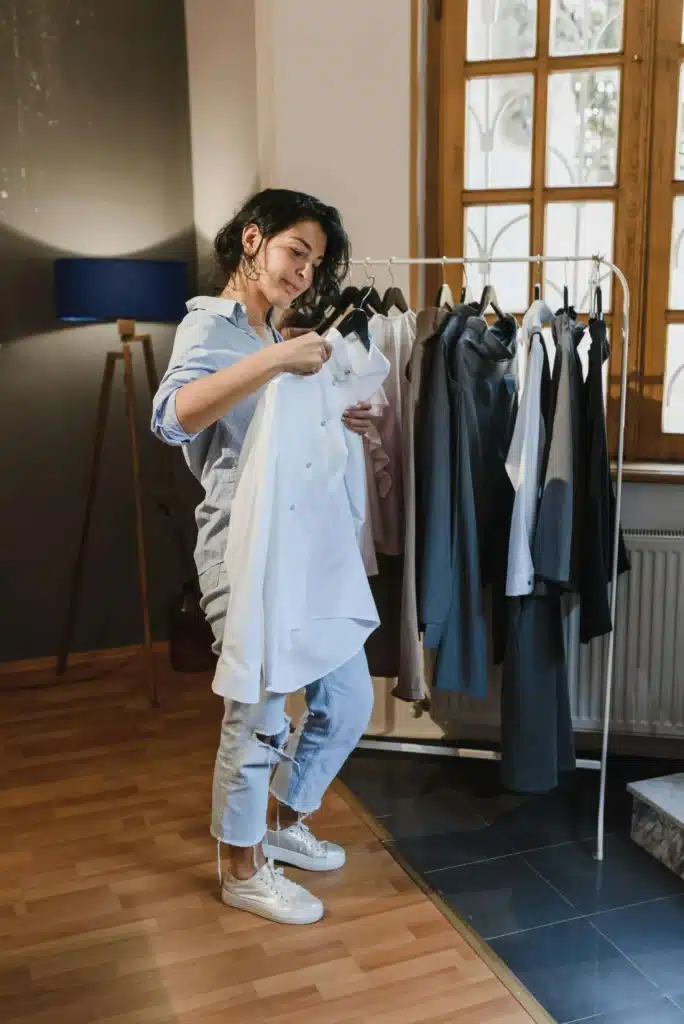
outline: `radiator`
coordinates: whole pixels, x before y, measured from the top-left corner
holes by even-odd
[[[632,568],[619,582],[615,637],[615,658],[612,726],[613,732],[659,736],[684,737],[684,532],[652,532],[635,530],[624,533],[630,551]],[[571,700],[575,727],[579,730],[593,730],[601,727],[608,639],[603,638],[585,646],[579,644],[578,614],[574,610],[570,617],[567,634]]]
[[[615,647],[612,731],[617,734],[684,737],[684,532],[652,532],[635,530],[624,533],[631,556],[632,571],[619,579]],[[579,609],[568,607],[565,625],[569,685],[574,726],[577,731],[601,730],[608,640],[603,638],[588,645],[579,643]],[[432,716],[446,734],[458,736],[463,725],[475,731],[481,726],[497,730],[500,725],[500,672],[491,666],[489,696],[480,702],[455,694],[432,693]]]

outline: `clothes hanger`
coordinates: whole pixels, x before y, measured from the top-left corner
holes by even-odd
[[[460,304],[463,305],[473,304],[473,298],[469,283],[466,265],[464,262],[462,265],[463,280],[463,284],[460,295]]]
[[[445,309],[451,312],[454,304],[452,291],[445,278],[445,258],[442,256],[442,282],[437,294],[434,306],[438,309]]]
[[[534,298],[532,303],[523,318],[523,324],[529,329],[536,328],[541,329],[542,325],[546,323],[552,323],[556,316],[545,300],[541,299],[541,265],[538,261],[537,266],[537,279],[534,285]]]
[[[346,337],[353,333],[357,334],[368,352],[370,348],[369,319],[366,308],[366,304],[374,291],[377,296],[375,289],[375,278],[370,276],[364,266],[367,282],[371,283],[360,297],[356,307],[346,314],[336,327],[342,337]]]
[[[355,333],[359,337],[368,352],[370,348],[369,319],[365,311],[360,308],[355,308],[343,317],[342,321],[337,325],[337,329],[342,337],[347,337],[351,334]]]
[[[592,275],[593,292],[592,299],[592,306],[590,312],[590,317],[599,320],[604,320],[603,311],[602,290],[600,282],[600,265],[597,257],[594,263],[594,269]]]
[[[541,301],[541,263],[537,260],[536,267],[536,280],[534,284],[534,297],[533,301],[537,302]]]
[[[335,302],[331,311],[318,324],[316,329],[319,334],[324,334],[333,326],[340,316],[346,312],[351,308],[355,308],[358,304],[361,294],[360,289],[353,285],[347,285],[340,294]]]
[[[396,284],[392,270],[392,264],[394,256],[388,262],[388,270],[392,283],[383,296],[380,312],[386,316],[394,305],[399,311],[403,314],[408,312],[409,308],[408,304],[401,290]]]
[[[500,319],[505,317],[498,304],[498,299],[496,291],[493,285],[486,283],[481,296],[478,306],[477,315],[482,317],[488,308],[491,307]]]

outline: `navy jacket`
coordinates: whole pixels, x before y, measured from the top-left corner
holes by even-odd
[[[425,631],[424,646],[438,649],[434,683],[437,689],[462,692],[478,697],[486,695],[488,667],[484,588],[492,583],[501,595],[504,591],[513,490],[504,467],[517,410],[516,347],[516,322],[508,315],[490,327],[468,307],[457,307],[440,334],[431,370],[426,420],[420,435],[423,468],[424,532],[419,589],[419,615]]]

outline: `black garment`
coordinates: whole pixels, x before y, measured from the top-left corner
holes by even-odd
[[[369,578],[369,584],[377,607],[380,626],[366,639],[365,648],[370,673],[374,677],[396,678],[399,674],[399,638],[401,626],[401,604],[404,556],[377,554],[378,574]]]
[[[583,512],[584,521],[580,584],[580,639],[583,644],[612,630],[608,589],[612,574],[615,510],[615,499],[610,472],[603,396],[602,367],[610,355],[605,322],[601,319],[592,319],[589,325],[591,340],[588,371],[584,392],[587,431],[586,460],[587,488]],[[622,574],[631,568],[621,529],[619,543],[618,572]]]
[[[502,687],[501,779],[504,786],[513,791],[527,793],[547,792],[558,786],[560,773],[575,769],[574,739],[569,697],[560,596],[512,598],[508,600],[509,627]]]
[[[483,319],[471,315],[464,324],[462,312],[449,318],[440,339],[439,354],[433,363],[431,415],[425,434],[425,465],[430,467],[426,491],[425,543],[419,592],[420,617],[425,626],[425,647],[438,649],[434,680],[436,688],[482,697],[486,694],[488,662],[483,588],[489,584],[505,589],[508,541],[514,493],[505,468],[517,406],[515,359],[517,326],[514,318],[506,316],[490,327]]]
[[[584,329],[569,313],[561,311],[553,322],[553,335],[556,348],[550,398],[550,427],[547,431],[542,473],[541,494],[538,511],[533,550],[535,574],[542,581],[573,592],[579,588],[586,464],[585,455],[585,410],[582,368],[577,351]]]

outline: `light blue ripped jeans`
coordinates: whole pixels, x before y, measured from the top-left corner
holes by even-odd
[[[285,695],[263,693],[259,704],[248,704],[226,699],[213,781],[211,833],[219,842],[245,847],[257,846],[266,834],[269,789],[276,799],[303,816],[311,814],[320,807],[324,793],[356,746],[368,725],[373,705],[373,688],[365,653],[362,648],[348,663],[305,688],[307,709],[295,731],[291,733],[289,717],[285,713]],[[214,633],[216,653],[220,650],[227,600],[224,568],[220,565],[200,573],[201,604]]]

